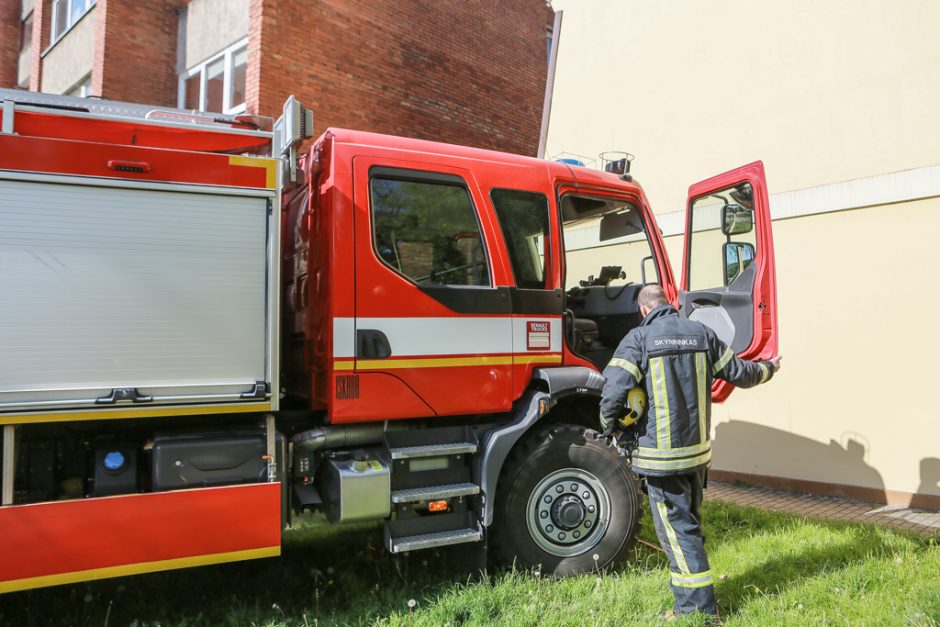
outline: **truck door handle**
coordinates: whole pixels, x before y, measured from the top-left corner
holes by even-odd
[[[387,337],[382,331],[369,329],[357,329],[357,358],[380,359],[386,359],[392,355],[392,351]]]
[[[699,297],[690,301],[690,304],[693,309],[703,307],[715,307],[720,306],[720,301],[715,299]]]
[[[142,395],[137,388],[113,388],[108,395],[96,398],[95,405],[111,405],[121,401],[130,401],[134,403],[148,403],[153,401],[153,397],[149,395]]]

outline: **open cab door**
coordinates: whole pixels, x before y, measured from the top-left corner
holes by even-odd
[[[681,288],[679,296],[680,315],[703,323],[713,329],[721,340],[743,359],[768,359],[776,355],[778,346],[775,269],[770,210],[763,164],[758,161],[690,186],[688,198]],[[721,402],[729,396],[735,386],[717,379],[712,388],[713,401]]]

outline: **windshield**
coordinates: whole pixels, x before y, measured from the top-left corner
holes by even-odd
[[[569,194],[562,198],[561,203],[565,245],[566,275],[566,288],[601,282],[605,285],[658,283],[659,279],[641,210],[632,202],[622,199]]]

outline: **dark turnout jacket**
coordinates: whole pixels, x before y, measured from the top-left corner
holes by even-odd
[[[624,337],[603,373],[606,379],[600,406],[602,427],[625,415],[627,394],[633,388],[643,384],[648,397],[648,409],[637,425],[639,440],[632,456],[634,470],[640,474],[662,476],[688,473],[707,465],[711,458],[710,426],[711,388],[714,376],[723,379],[737,386],[747,388],[769,381],[775,369],[769,361],[751,362],[740,359],[705,324],[681,318],[672,305],[662,305],[649,313],[640,325]]]

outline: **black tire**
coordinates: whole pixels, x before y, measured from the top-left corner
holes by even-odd
[[[603,440],[595,440],[593,431],[574,425],[555,425],[530,436],[520,444],[507,461],[499,481],[494,522],[491,534],[497,558],[504,564],[525,568],[539,568],[545,575],[566,576],[608,567],[623,561],[634,540],[641,515],[638,481],[623,457]],[[606,528],[598,517],[590,537],[583,525],[592,521],[582,518],[578,526],[572,527],[578,513],[588,517],[587,510],[593,502],[600,510],[604,500],[608,502]],[[545,531],[560,520],[570,533],[566,540],[572,544],[566,546],[555,537],[562,535],[559,528],[553,528],[554,535]],[[581,533],[583,539],[574,541],[572,528]],[[567,507],[567,517],[560,515],[563,508],[553,509],[557,504]],[[559,487],[567,493],[555,496]],[[551,498],[557,499],[543,506]]]

